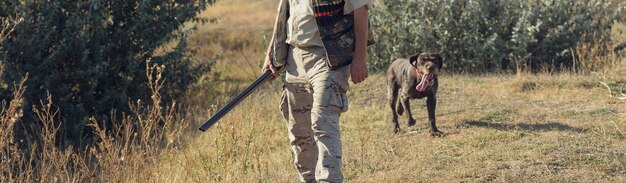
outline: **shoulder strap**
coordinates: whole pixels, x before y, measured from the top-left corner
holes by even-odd
[[[312,7],[316,20],[320,26],[325,26],[332,25],[337,22],[344,18],[344,13],[343,15],[345,2],[344,0],[312,0]]]

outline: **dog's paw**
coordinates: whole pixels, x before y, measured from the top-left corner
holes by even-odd
[[[431,137],[441,137],[445,136],[445,133],[438,130],[432,130],[430,131]]]
[[[395,127],[393,131],[396,135],[397,134],[399,133],[401,129],[399,127]]]

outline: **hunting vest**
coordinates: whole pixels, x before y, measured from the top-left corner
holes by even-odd
[[[344,10],[345,0],[311,0],[313,10],[317,25],[326,54],[326,63],[331,70],[343,67],[350,64],[354,55],[355,45],[354,18],[354,14],[344,15]],[[289,45],[286,43],[287,35],[286,23],[289,15],[289,4],[288,0],[280,0],[279,5],[279,9],[277,19],[274,28],[271,53],[273,67],[283,67],[287,62]],[[372,34],[370,29],[368,38],[367,45],[373,44]]]

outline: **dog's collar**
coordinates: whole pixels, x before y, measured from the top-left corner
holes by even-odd
[[[413,68],[417,74],[417,77],[420,77],[424,75],[425,74],[421,72],[418,68],[414,67]]]

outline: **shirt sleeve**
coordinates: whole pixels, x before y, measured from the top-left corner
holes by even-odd
[[[371,9],[371,0],[345,0],[344,10],[344,14],[351,14],[354,10],[359,8],[363,6],[367,6],[368,9]]]

